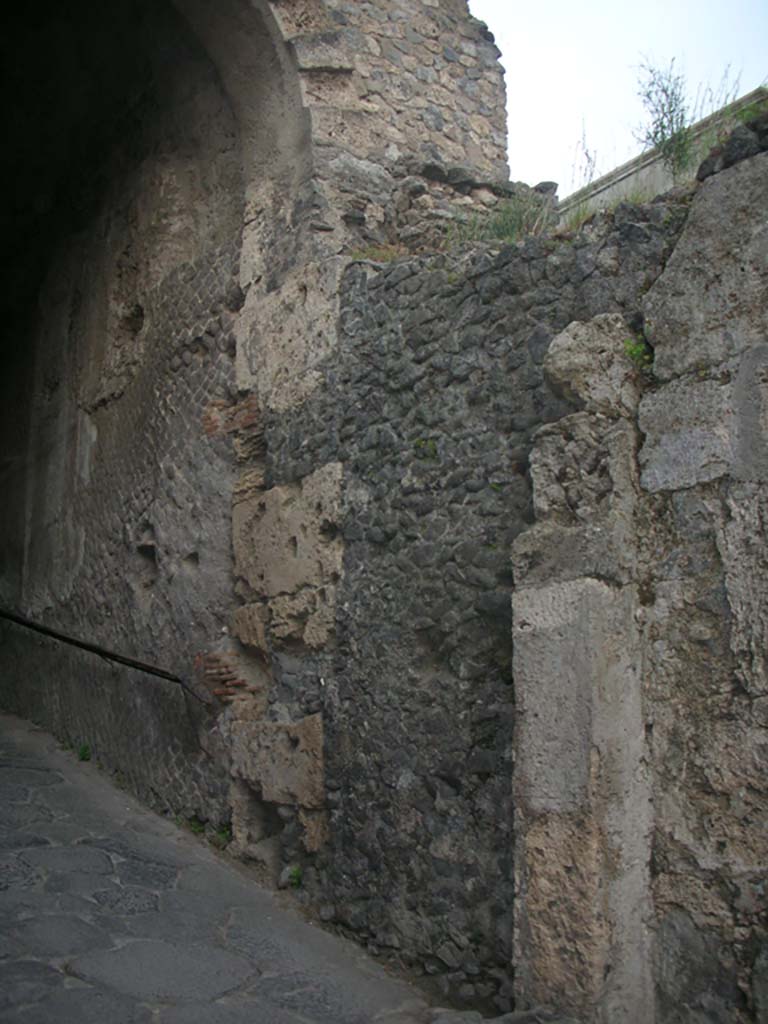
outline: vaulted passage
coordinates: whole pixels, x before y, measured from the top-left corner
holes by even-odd
[[[195,655],[221,639],[234,601],[230,503],[239,465],[228,426],[239,409],[235,372],[238,318],[275,219],[272,204],[287,208],[307,169],[305,116],[290,65],[267,6],[236,0],[217,4],[131,0],[107,6],[81,0],[67,6],[48,4],[3,19],[2,44],[6,133],[2,178],[7,201],[0,215],[11,268],[0,283],[4,371],[0,388],[0,604],[75,636],[187,675]],[[225,815],[211,765],[193,770],[201,757],[179,692],[171,686],[139,684],[91,660],[15,632],[6,654],[5,703],[64,733],[98,735],[114,766],[136,765],[138,791],[162,804],[170,798],[209,809],[210,817]],[[245,271],[241,257],[245,220],[249,253]]]
[[[270,188],[290,195],[291,183],[281,176],[281,155],[302,145],[301,106],[294,96],[290,118],[280,63],[263,19],[250,4],[218,4],[215,16],[203,5],[128,0],[108,7],[90,2],[36,6],[32,12],[5,18],[2,46],[6,132],[3,180],[7,201],[0,216],[11,265],[0,286],[3,331],[2,478],[6,496],[0,519],[1,599],[40,617],[55,608],[57,623],[77,629],[83,622],[100,639],[167,657],[179,636],[216,631],[230,593],[229,495],[232,488],[231,446],[204,429],[204,410],[212,403],[231,403],[234,392],[235,318],[243,302],[239,261],[245,202],[267,207]],[[230,52],[223,77],[208,53]],[[301,159],[288,159],[288,177],[301,176]],[[244,45],[248,50],[248,68],[238,61]]]

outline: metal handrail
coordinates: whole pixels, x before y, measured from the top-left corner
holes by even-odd
[[[95,654],[109,661],[120,664],[179,685],[182,689],[200,703],[207,705],[207,702],[192,690],[188,684],[180,677],[163,669],[107,649],[99,645],[73,637],[35,622],[16,612],[0,607],[0,617],[28,629],[50,637],[58,641]]]

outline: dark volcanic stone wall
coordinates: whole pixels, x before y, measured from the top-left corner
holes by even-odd
[[[513,896],[511,783],[513,702],[510,639],[510,543],[530,521],[530,491],[527,467],[532,432],[570,409],[543,378],[542,364],[550,339],[570,322],[608,311],[622,312],[637,328],[640,298],[658,276],[686,217],[683,198],[640,208],[624,205],[575,236],[489,251],[419,258],[386,266],[354,263],[346,273],[342,292],[341,351],[325,368],[325,387],[297,413],[267,422],[267,487],[298,480],[318,465],[336,461],[344,464],[344,573],[337,605],[338,644],[333,664],[318,665],[315,686],[325,718],[328,802],[331,810],[330,846],[306,877],[312,890],[328,904],[325,915],[380,948],[443,978],[443,987],[508,1008]]]

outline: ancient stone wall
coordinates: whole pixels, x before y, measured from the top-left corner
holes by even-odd
[[[9,338],[35,338],[34,344],[13,345],[17,371],[6,376],[4,478],[17,497],[5,510],[3,598],[72,631],[85,622],[93,638],[164,661],[169,668],[189,668],[191,638],[205,648],[224,627],[232,603],[231,500],[236,476],[259,471],[259,408],[272,404],[286,410],[302,400],[317,383],[312,366],[335,347],[340,252],[394,227],[396,189],[409,160],[442,168],[460,161],[466,174],[505,177],[501,73],[491,38],[460,2],[404,4],[230,3],[211,5],[181,0],[173,7],[130,0],[109,21],[75,5],[41,33],[36,16],[10,18],[8,67],[31,124],[37,119],[46,139],[71,135],[81,148],[34,151],[15,115],[9,149],[18,153],[18,176],[35,184],[46,175],[45,194],[24,193],[7,220],[27,284],[21,294],[14,278],[3,301],[14,311]],[[65,83],[75,78],[82,95],[70,104]],[[22,90],[24,73],[43,79],[36,90]],[[88,176],[77,173],[87,144],[91,146]],[[122,58],[128,49],[136,55],[132,72]]]
[[[766,436],[763,414],[768,256],[765,215],[768,184],[768,154],[761,154],[708,178],[698,190],[674,253],[641,303],[654,361],[637,349],[638,370],[628,374],[623,349],[629,330],[622,318],[602,317],[571,326],[553,341],[544,366],[557,391],[577,397],[584,408],[537,432],[531,459],[536,524],[514,542],[514,676],[517,701],[515,806],[517,815],[516,985],[521,1005],[548,999],[594,1021],[761,1021],[765,1015],[766,884],[764,663],[765,622],[764,523]]]
[[[507,196],[496,48],[461,0],[402,2],[175,0],[173,7],[133,1],[122,10],[141,74],[126,95],[97,60],[88,88],[119,105],[119,132],[93,136],[102,108],[77,121],[78,137],[93,140],[93,171],[83,188],[77,155],[60,166],[24,150],[29,183],[50,172],[62,211],[45,238],[46,196],[31,184],[9,222],[26,274],[21,311],[7,289],[18,376],[4,379],[4,479],[15,500],[3,510],[1,598],[40,620],[179,672],[194,693],[2,625],[3,704],[82,744],[156,807],[232,828],[231,852],[260,866],[269,880],[296,880],[325,920],[432,977],[454,998],[500,1010],[553,1001],[588,1020],[743,1021],[764,1010],[762,795],[762,523],[766,156],[744,161],[688,192],[600,215],[576,235],[461,248],[443,225]],[[643,332],[657,350],[652,375]],[[108,24],[81,37],[96,46]]]
[[[3,510],[2,603],[60,630],[195,679],[197,699],[151,677],[106,669],[92,655],[33,640],[16,626],[4,626],[4,706],[33,716],[70,743],[89,742],[96,756],[159,808],[232,825],[235,848],[275,876],[290,859],[319,850],[328,835],[318,668],[335,658],[338,589],[344,570],[341,522],[343,467],[339,459],[317,459],[288,476],[275,475],[265,445],[270,420],[299,423],[337,351],[340,284],[352,250],[393,242],[410,225],[409,246],[424,243],[427,212],[438,227],[467,209],[485,209],[507,192],[503,97],[498,53],[485,27],[469,17],[464,0],[348,4],[299,0],[154,3],[126,0],[113,11],[96,13],[85,3],[9,16],[3,50],[15,104],[7,148],[17,156],[4,223],[17,264],[1,295],[16,373],[3,379],[3,480],[13,497]],[[45,141],[35,147],[31,125]]]
[[[323,383],[300,409],[266,416],[266,464],[263,520],[251,528],[249,550],[273,530],[271,509],[292,500],[283,522],[280,557],[273,556],[284,581],[303,560],[306,542],[329,554],[341,540],[344,560],[329,565],[323,580],[305,575],[292,600],[293,624],[273,600],[261,606],[267,622],[265,644],[276,670],[267,717],[323,713],[329,842],[303,877],[327,917],[377,948],[432,974],[454,995],[508,1010],[512,994],[514,696],[510,644],[511,546],[532,516],[527,454],[537,426],[563,417],[572,406],[554,394],[543,376],[543,359],[552,337],[574,319],[588,318],[606,308],[635,320],[642,296],[661,271],[686,214],[686,204],[673,201],[645,210],[627,207],[574,238],[529,241],[519,248],[477,249],[386,264],[352,263],[341,285],[340,348],[319,367]],[[274,633],[307,641],[329,586],[336,589],[336,646],[306,657],[296,649],[281,652]],[[317,527],[311,488],[321,481],[316,466],[343,467],[341,501]]]

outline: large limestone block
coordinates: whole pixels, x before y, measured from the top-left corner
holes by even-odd
[[[634,416],[639,398],[638,374],[625,350],[625,342],[633,337],[623,318],[619,314],[602,314],[585,323],[575,321],[553,339],[545,359],[545,370],[551,381],[563,394],[581,400],[588,411],[611,416]]]
[[[344,38],[340,34],[336,36],[331,32],[324,32],[313,35],[305,35],[297,36],[293,41],[298,68],[302,70],[334,70],[339,71],[350,70],[350,55],[344,46]]]
[[[284,281],[279,289],[269,290],[262,286],[249,290],[243,313],[237,322],[237,373],[239,386],[244,389],[256,389],[262,407],[282,412],[300,405],[324,380],[318,365],[333,351],[337,341],[336,328],[339,313],[338,306],[339,282],[346,262],[340,258],[307,265]]]
[[[518,536],[513,546],[512,561],[516,583],[534,584],[590,576],[628,582],[633,576],[637,559],[634,514],[639,485],[636,461],[637,431],[628,419],[611,420],[601,415],[580,412],[543,427],[537,432],[530,462],[536,524]]]
[[[654,710],[654,757],[657,776],[655,802],[656,827],[669,839],[671,847],[664,876],[656,881],[657,900],[671,907],[675,902],[675,888],[686,884],[693,898],[683,902],[701,919],[717,919],[725,930],[729,927],[732,910],[697,871],[690,871],[691,863],[731,875],[735,865],[737,876],[755,872],[763,875],[768,854],[768,830],[754,825],[765,820],[768,791],[764,755],[767,729],[738,714],[738,704],[731,705],[729,717],[714,716],[711,704],[688,705],[678,700]]]
[[[319,647],[325,643],[333,628],[336,590],[342,569],[343,542],[339,534],[342,466],[334,462],[320,468],[299,483],[275,487],[265,492],[254,492],[234,506],[233,522],[236,571],[257,594],[267,599],[269,621],[268,630],[272,637],[300,639],[310,646]],[[264,612],[240,612],[234,627],[245,641],[261,648],[265,645]]]
[[[652,1000],[649,935],[647,930],[651,812],[641,694],[641,646],[637,623],[638,599],[634,586],[616,587],[588,578],[516,590],[513,599],[514,674],[517,700],[515,747],[516,751],[515,932],[517,999],[522,1007],[550,1002],[589,1019],[620,1020],[629,1024],[647,1024]],[[596,1005],[602,1005],[603,1016],[594,1016]]]
[[[613,588],[598,580],[584,579],[516,590],[513,596],[514,675],[521,726],[517,734],[518,792],[532,813],[555,811],[571,813],[587,806],[592,768],[592,748],[598,741],[604,744],[604,754],[618,757],[638,743],[640,644],[634,619],[636,600],[633,587]]]
[[[518,929],[516,955],[516,978],[518,992],[526,1004],[535,1005],[539,996],[561,1008],[588,1008],[599,1000],[606,965],[605,952],[611,941],[611,927],[603,888],[601,884],[604,839],[591,817],[582,815],[549,815],[533,821],[526,834],[526,869],[518,881],[524,918],[518,907]]]
[[[726,509],[717,529],[718,548],[723,562],[727,599],[731,614],[730,646],[736,662],[739,679],[745,690],[754,696],[768,696],[768,653],[765,646],[768,633],[768,553],[765,540],[768,527],[768,498],[765,487],[752,483],[740,483],[732,486],[726,500]]]
[[[749,350],[713,378],[686,378],[672,381],[658,389],[645,395],[640,404],[639,425],[645,439],[640,455],[642,485],[647,491],[675,490],[714,480],[726,475],[743,480],[768,480],[768,345],[762,344]]]
[[[704,182],[694,199],[686,226],[664,271],[646,297],[644,305],[647,331],[655,350],[654,372],[662,381],[698,368],[717,365],[757,344],[764,344],[768,336],[768,152],[742,162]]]
[[[320,810],[324,805],[323,723],[321,714],[306,717],[295,723],[280,723],[256,719],[241,718],[231,723],[231,745],[232,773],[259,789],[263,801],[283,805],[297,805],[302,808]]]
[[[644,657],[647,669],[646,696],[654,703],[672,702],[684,707],[697,705],[722,689],[722,679],[730,674],[729,635],[731,624],[720,578],[710,576],[653,581],[651,599],[643,608],[645,644]]]
[[[716,479],[728,473],[733,461],[736,426],[731,385],[714,380],[695,381],[683,380],[674,382],[644,397],[640,407],[639,425],[646,438],[640,453],[642,487],[649,491],[675,490]]]

